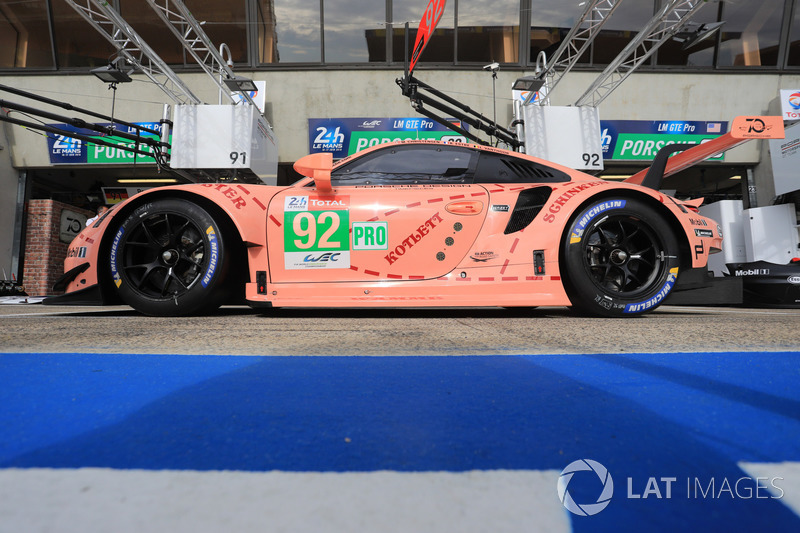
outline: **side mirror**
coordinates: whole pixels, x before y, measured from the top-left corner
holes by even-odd
[[[327,153],[318,153],[306,155],[297,161],[293,166],[296,171],[302,175],[314,179],[317,190],[321,193],[332,193],[331,176],[333,161],[332,153]]]

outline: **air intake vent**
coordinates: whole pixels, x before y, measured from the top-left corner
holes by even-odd
[[[539,183],[544,184],[566,182],[571,180],[570,175],[563,171],[538,162],[510,155],[501,155],[488,152],[481,152],[474,175],[474,183]]]
[[[560,175],[557,176],[553,169],[530,163],[519,161],[515,161],[504,159],[502,161],[505,166],[508,167],[512,174],[517,176],[522,180],[535,180],[562,181],[563,177]]]
[[[509,221],[503,233],[508,234],[514,233],[526,228],[535,218],[544,206],[553,190],[549,187],[536,187],[536,188],[525,190],[520,193]]]

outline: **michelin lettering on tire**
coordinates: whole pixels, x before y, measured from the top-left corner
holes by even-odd
[[[219,250],[217,235],[213,227],[214,226],[209,226],[206,231],[208,237],[210,249],[210,260],[207,269],[202,278],[202,282],[203,287],[207,287],[213,276],[216,270],[218,260]]]
[[[632,304],[627,304],[624,311],[626,313],[638,313],[649,309],[661,303],[668,295],[674,286],[677,280],[678,268],[672,268],[666,281],[662,288],[657,294],[645,301]]]
[[[580,242],[586,228],[593,219],[598,215],[606,211],[606,210],[623,208],[626,204],[626,200],[609,200],[598,204],[579,219],[573,228],[570,238],[570,244],[574,244]]]
[[[123,227],[120,227],[112,243],[110,254],[110,263],[112,279],[118,289],[122,283],[122,279],[119,272],[117,263],[119,250],[119,243],[125,231]]]

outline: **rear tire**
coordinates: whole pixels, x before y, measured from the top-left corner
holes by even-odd
[[[628,198],[610,198],[592,202],[572,219],[563,243],[563,261],[567,292],[575,308],[593,315],[612,317],[636,316],[653,310],[663,302],[677,281],[680,262],[678,240],[663,216],[641,201]]]
[[[208,313],[217,308],[225,296],[224,279],[228,270],[229,256],[227,245],[220,226],[211,214],[189,201],[177,199],[161,199],[142,205],[127,217],[117,231],[111,245],[109,266],[111,277],[121,299],[127,304],[144,314],[156,316],[182,316]]]

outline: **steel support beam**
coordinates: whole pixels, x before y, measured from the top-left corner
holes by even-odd
[[[174,34],[197,63],[211,78],[218,86],[220,90],[230,101],[235,103],[232,93],[221,79],[223,75],[228,79],[234,78],[235,74],[222,55],[216,48],[197,20],[193,16],[182,0],[146,0],[170,30]],[[247,92],[242,92],[244,99],[251,104],[255,105],[250,96]]]
[[[106,1],[96,0],[64,0],[116,48],[119,54],[166,93],[172,101],[178,104],[203,104],[172,70],[144,40]]]
[[[597,106],[631,74],[643,64],[657,49],[678,32],[685,23],[707,2],[703,0],[669,0],[598,77],[581,97],[574,104],[578,106],[585,105]]]
[[[623,0],[590,0],[587,4],[583,13],[570,30],[552,57],[548,58],[548,64],[542,72],[538,75],[539,79],[546,79],[547,94],[548,98],[561,80],[574,66],[580,58],[585,53],[600,31]]]

